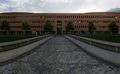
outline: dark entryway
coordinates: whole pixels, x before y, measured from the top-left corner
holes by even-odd
[[[60,21],[57,21],[57,34],[62,34],[62,21],[58,20]]]
[[[57,24],[57,34],[62,34],[62,24]]]

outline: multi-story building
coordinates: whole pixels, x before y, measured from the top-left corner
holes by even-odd
[[[54,29],[55,33],[64,33],[66,31],[65,28],[65,27],[69,21],[72,21],[74,26],[74,28],[73,32],[78,33],[87,33],[88,29],[88,22],[93,22],[96,27],[96,32],[101,33],[107,33],[109,32],[108,25],[111,23],[109,22],[115,21],[119,27],[119,33],[120,31],[120,13],[114,13],[106,12],[102,12],[86,13],[32,13],[16,12],[12,12],[8,13],[0,13],[0,21],[7,20],[9,23],[11,27],[11,29],[9,33],[12,34],[23,34],[24,30],[21,27],[21,25],[23,21],[28,22],[31,26],[32,27],[30,31],[29,29],[28,32],[37,32],[35,33],[39,34],[43,33],[44,30],[43,25],[44,25],[46,20],[52,21],[50,22],[54,25]],[[0,33],[2,33],[2,31],[0,28]]]

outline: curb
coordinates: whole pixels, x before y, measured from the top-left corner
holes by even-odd
[[[90,45],[75,39],[68,36],[64,36],[75,44],[77,45],[84,50],[92,55],[101,59],[108,62],[113,64],[120,65],[120,57],[119,59],[120,55],[119,53],[117,53],[110,51],[104,50],[100,48]]]
[[[3,65],[12,61],[14,61],[14,60],[19,58],[20,57],[25,55],[29,52],[31,52],[31,51],[45,43],[52,38],[54,37],[52,36],[45,38],[41,40],[28,45],[21,47],[11,50],[3,52],[0,52],[0,65]]]

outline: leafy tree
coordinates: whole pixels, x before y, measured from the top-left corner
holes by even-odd
[[[54,32],[52,23],[48,20],[47,20],[44,25],[44,31],[49,33],[53,33]]]
[[[0,20],[0,29],[2,29],[2,24]]]
[[[9,32],[10,30],[10,24],[5,20],[2,21],[0,26],[1,30],[5,31],[5,33]]]
[[[25,30],[26,33],[26,31],[31,29],[31,25],[30,27],[29,23],[25,22],[22,22],[21,28],[24,30]]]
[[[67,23],[66,30],[67,33],[72,31],[74,28],[73,29],[73,25],[72,21],[70,21]]]
[[[22,22],[22,29],[25,30],[30,30],[31,28],[31,26],[26,22]]]
[[[119,29],[117,24],[115,24],[117,23],[113,21],[108,25],[110,26],[108,26],[110,31],[111,31],[112,34],[118,34]]]
[[[92,22],[89,22],[88,27],[88,32],[91,34],[93,34],[96,28]]]

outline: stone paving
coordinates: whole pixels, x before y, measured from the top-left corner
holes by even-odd
[[[61,36],[57,36],[55,37],[47,42],[47,43],[38,48],[38,49],[31,54],[15,61],[11,63],[7,64],[3,66],[0,66],[0,74],[120,74],[120,67],[115,66],[108,64],[107,64],[103,61],[97,59],[93,57],[86,53],[81,49],[65,38]]]

